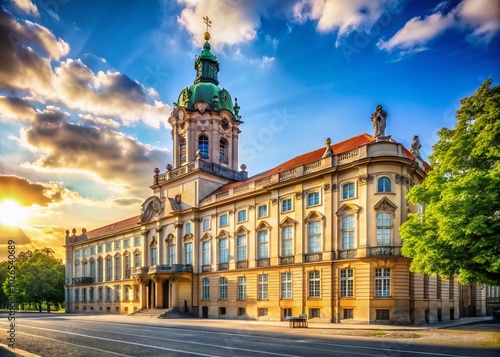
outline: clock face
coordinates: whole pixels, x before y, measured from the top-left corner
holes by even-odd
[[[183,120],[181,119],[183,119],[185,114],[183,110],[180,110],[178,114],[179,119]]]

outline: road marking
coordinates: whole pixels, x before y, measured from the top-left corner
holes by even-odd
[[[110,354],[118,356],[127,357],[134,357],[134,356],[122,354],[115,352],[110,351],[84,345],[80,345],[64,341],[51,338],[34,334],[32,334],[24,332],[20,332],[18,333],[22,334],[35,337],[52,341],[59,343],[66,344],[73,346],[80,347],[100,352],[104,352]]]
[[[112,342],[116,342],[144,347],[188,354],[211,357],[221,357],[223,356],[218,356],[199,353],[173,349],[157,346],[148,345],[127,341],[118,340],[88,335],[65,331],[58,330],[39,327],[31,326],[23,324],[16,324],[19,326],[41,330],[66,334],[83,337],[94,339],[102,340]],[[190,341],[169,339],[165,338],[155,337],[157,339],[168,341],[176,342],[213,347],[224,349],[258,353],[263,354],[286,357],[300,357],[302,356],[268,352],[251,350],[247,349],[224,346],[195,342]],[[110,331],[106,332],[117,334],[138,337],[147,337],[149,336],[142,335],[122,333]]]

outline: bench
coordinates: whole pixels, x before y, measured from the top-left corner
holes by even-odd
[[[307,315],[305,314],[299,314],[299,316],[298,317],[288,316],[287,319],[289,322],[289,328],[302,327],[306,328],[308,327],[307,320]]]

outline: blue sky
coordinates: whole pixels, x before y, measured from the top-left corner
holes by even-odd
[[[181,90],[192,84],[195,76],[193,61],[201,49],[205,27],[201,17],[208,15],[212,21],[210,44],[220,63],[219,83],[238,99],[244,123],[240,128],[240,164],[245,163],[251,176],[302,153],[322,146],[326,136],[337,142],[364,132],[372,134],[370,117],[377,104],[382,104],[389,115],[386,133],[408,147],[414,134],[421,137],[423,156],[429,155],[440,127],[452,127],[460,99],[470,95],[489,77],[498,83],[500,50],[500,0],[429,1],[373,0],[309,0],[141,1],[13,0],[2,2],[0,33],[0,215],[3,200],[12,200],[19,206],[16,223],[27,236],[19,238],[27,247],[60,246],[66,228],[90,229],[138,214],[141,202],[149,195],[153,169],[171,163],[171,136],[167,118]],[[10,219],[4,208],[4,223]]]

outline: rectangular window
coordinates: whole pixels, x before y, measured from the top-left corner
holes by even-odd
[[[342,218],[341,223],[342,248],[343,249],[352,249],[355,247],[354,242],[354,217],[353,215],[349,215]]]
[[[123,242],[124,249],[125,248],[129,248],[130,246],[130,239],[125,239]]]
[[[89,266],[90,264],[90,270],[89,275],[92,279],[92,282],[94,282],[95,276],[95,269],[96,267],[95,260],[91,260]]]
[[[203,278],[202,281],[202,299],[205,300],[209,300],[210,298],[210,290],[209,279],[207,278]]]
[[[97,253],[99,254],[103,253],[103,245],[98,245],[97,249]]]
[[[158,263],[158,250],[155,246],[154,248],[151,248],[151,264],[152,266],[156,266]]]
[[[391,246],[391,226],[392,224],[391,213],[382,212],[377,214],[377,246]]]
[[[95,255],[96,253],[96,246],[94,246],[90,248],[90,253],[91,255]]]
[[[316,270],[308,272],[308,298],[320,298],[320,271]]]
[[[210,220],[209,218],[205,218],[204,220],[203,218],[203,230],[205,231],[210,229]]]
[[[140,253],[135,253],[134,256],[134,265],[136,268],[141,266],[141,257]]]
[[[121,257],[115,257],[115,280],[121,280]]]
[[[376,320],[390,320],[390,311],[387,309],[376,310]]]
[[[105,248],[106,246],[106,252],[108,252],[112,250],[112,244],[110,243],[106,243]]]
[[[281,212],[283,213],[292,211],[292,199],[290,198],[286,198],[288,199],[283,199],[281,203]]]
[[[258,277],[258,300],[261,300],[268,299],[268,274],[259,274]]]
[[[130,299],[130,287],[127,285],[125,285],[124,288],[124,293],[123,300],[125,301],[129,301]]]
[[[219,240],[219,263],[227,263],[230,261],[229,260],[228,239],[226,238]]]
[[[135,301],[139,301],[140,299],[140,287],[141,286],[138,285],[134,286],[134,299]]]
[[[115,243],[115,250],[119,250],[121,247],[121,243],[122,242],[118,241],[116,242]]]
[[[285,320],[287,317],[291,317],[293,316],[292,312],[292,308],[283,308],[282,311],[283,311],[283,315],[282,315]]]
[[[78,302],[80,300],[79,295],[79,289],[75,289],[75,301]]]
[[[75,251],[75,259],[80,259],[81,257],[81,250],[79,249]]]
[[[237,235],[237,261],[246,261],[247,259],[247,239],[245,234],[239,234],[241,235]]]
[[[321,222],[310,222],[308,225],[308,253],[314,253],[321,252]]]
[[[340,271],[340,296],[343,297],[354,297],[354,282],[353,269],[344,269]]]
[[[210,265],[211,263],[211,254],[210,250],[211,242],[209,241],[202,243],[202,265]]]
[[[259,308],[258,311],[258,316],[268,316],[268,309],[266,308]]]
[[[246,278],[245,276],[241,276],[239,277],[238,278],[238,300],[246,300],[247,298]]]
[[[82,301],[85,301],[83,302],[87,301],[87,290],[88,289],[84,288],[82,290]]]
[[[259,205],[257,209],[258,214],[258,218],[268,217],[268,208],[267,204],[261,204],[263,205]]]
[[[281,273],[281,295],[280,293],[281,299],[291,299],[292,297],[292,276],[291,272],[285,272]]]
[[[89,250],[88,248],[83,248],[83,256],[88,256]]]
[[[125,274],[124,278],[126,279],[130,279],[131,275],[131,255],[129,254],[125,256],[124,257],[124,264]]]
[[[106,260],[106,281],[111,281],[112,279],[112,260],[113,259],[109,258],[107,259]]]
[[[222,300],[227,300],[227,278],[223,277],[222,276],[219,280],[219,299]]]
[[[106,301],[110,301],[111,299],[111,295],[112,289],[110,287],[106,287]]]
[[[191,224],[192,223],[188,222],[186,223],[185,224],[185,234],[190,234],[191,232]]]
[[[140,244],[140,237],[135,237],[134,240],[134,246],[139,246]]]
[[[347,199],[356,197],[355,196],[355,187],[354,183],[347,183],[342,186],[342,199]]]
[[[318,308],[310,308],[309,311],[309,318],[320,318],[320,309]]]
[[[292,256],[293,254],[293,227],[291,226],[287,226],[282,228],[281,236],[282,240],[281,245],[281,256],[285,257],[288,256]]]
[[[240,223],[244,222],[248,219],[247,218],[246,210],[239,210],[237,213],[237,222]]]
[[[98,282],[103,282],[103,260],[98,260]]]
[[[391,272],[390,268],[376,268],[375,271],[375,297],[386,297],[390,296],[391,278]]]
[[[318,191],[314,192],[312,192],[307,194],[307,207],[309,207],[316,206],[320,204],[320,192]]]
[[[266,230],[260,230],[262,231],[258,231],[258,259],[268,258],[269,256],[269,242],[268,231]]]
[[[168,265],[172,266],[176,261],[176,254],[175,245],[169,245],[168,248]]]
[[[103,287],[99,287],[98,290],[98,298],[97,296],[98,301],[102,301],[103,299]]]
[[[353,319],[353,309],[343,309],[343,318],[346,319]]]
[[[226,214],[224,214],[219,216],[219,225],[220,227],[224,227],[228,225],[228,215]]]
[[[185,265],[192,265],[192,259],[193,255],[192,246],[192,242],[189,242],[185,244]]]

